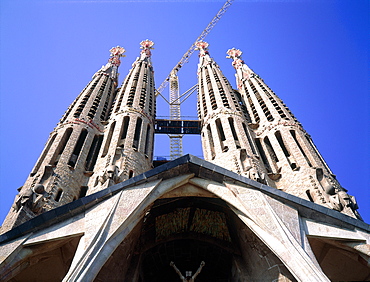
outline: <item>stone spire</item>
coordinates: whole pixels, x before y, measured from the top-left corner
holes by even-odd
[[[251,121],[249,125],[253,130],[256,137],[255,142],[271,179],[275,182],[276,187],[286,192],[342,212],[353,217],[360,218],[354,197],[348,195],[346,190],[341,186],[316,148],[311,138],[281,99],[270,89],[264,81],[247,66],[241,58],[242,51],[233,48],[227,51],[228,57],[233,60],[232,64],[236,70],[236,80],[239,90],[246,105]]]
[[[155,92],[153,70],[151,59],[151,50],[154,43],[149,40],[145,40],[140,43],[142,50],[139,57],[135,60],[129,73],[124,80],[112,106],[112,113],[106,128],[106,132],[94,174],[89,183],[89,193],[92,193],[114,184],[120,182],[151,169],[152,165],[154,137],[155,101]]]
[[[88,177],[92,174],[104,131],[104,124],[108,118],[110,107],[114,98],[118,75],[118,67],[120,63],[120,58],[125,50],[118,46],[111,49],[111,57],[106,65],[96,72],[90,82],[70,106],[50,136],[42,153],[26,181],[19,191],[11,210],[5,220],[1,230],[6,230],[18,225],[39,214],[70,202],[86,194]]]
[[[208,43],[199,41],[196,45],[198,50],[200,51],[198,69],[198,113],[202,128],[201,133],[204,159],[260,182],[265,183],[270,182],[266,177],[266,172],[262,163],[259,159],[255,145],[253,141],[254,137],[248,126],[247,114],[239,93],[233,90],[230,84],[208,52]]]

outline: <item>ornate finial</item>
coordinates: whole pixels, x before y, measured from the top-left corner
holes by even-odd
[[[233,59],[233,60],[232,64],[235,69],[237,69],[243,66],[244,61],[241,59],[242,51],[238,50],[240,49],[233,48],[231,49],[230,49],[226,52],[228,56],[225,58],[229,58]]]
[[[141,47],[142,45],[141,49],[155,49],[151,47],[154,45],[154,42],[150,40],[146,39],[147,40],[142,40],[144,41],[140,42]]]
[[[150,40],[146,39],[141,42],[140,43],[142,51],[141,54],[145,54],[148,57],[152,56],[151,55],[151,54],[150,50],[155,48],[151,47],[154,45],[154,42]]]
[[[109,62],[113,65],[117,67],[120,65],[121,61],[120,62],[120,57],[124,57],[123,52],[124,54],[125,50],[123,47],[117,46],[110,49],[111,57],[109,60]]]
[[[250,79],[254,74],[254,73],[245,63],[241,58],[242,52],[241,50],[235,48],[231,48],[233,49],[230,49],[226,52],[228,56],[225,58],[229,58],[233,59],[232,65],[237,71],[237,80],[238,88],[242,88],[242,81],[246,79]]]
[[[207,50],[209,45],[207,42],[201,41],[197,41],[199,42],[195,42],[197,43],[195,44],[197,48],[195,49],[200,50]]]
[[[231,58],[235,60],[237,58],[241,59],[242,51],[238,50],[240,49],[233,48],[231,50],[230,48],[227,52],[227,56],[228,54],[227,58]]]
[[[196,49],[200,51],[200,56],[206,56],[204,55],[209,54],[208,49],[209,44],[207,42],[201,41],[199,41],[195,43]]]

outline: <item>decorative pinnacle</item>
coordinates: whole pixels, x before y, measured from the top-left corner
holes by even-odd
[[[241,59],[242,51],[238,49],[234,48],[230,49],[226,52],[228,56],[225,58],[229,58],[233,59],[233,60],[232,64],[235,69],[241,68],[244,63],[245,62]]]
[[[151,56],[151,52],[150,50],[155,48],[151,47],[154,45],[154,42],[150,40],[147,39],[140,42],[141,47],[139,48],[144,49],[141,52],[141,54],[145,54],[148,58],[149,57]]]
[[[125,50],[123,47],[117,46],[110,49],[111,57],[109,60],[109,62],[113,65],[117,67],[120,65],[121,61],[120,62],[120,57],[124,57],[126,56],[122,54],[126,51]]]
[[[209,44],[207,42],[201,41],[199,41],[195,43],[196,49],[200,51],[200,56],[203,56],[210,53],[208,53],[208,48]]]
[[[228,56],[225,58],[232,58],[234,60],[237,58],[241,59],[242,51],[238,49],[234,48],[230,49],[226,52]]]

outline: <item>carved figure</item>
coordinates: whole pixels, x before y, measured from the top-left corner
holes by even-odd
[[[170,266],[172,266],[178,275],[179,275],[182,282],[194,282],[196,277],[198,276],[205,264],[205,263],[203,260],[200,265],[200,266],[194,275],[192,277],[192,271],[186,271],[185,274],[185,278],[180,271],[176,266],[172,260],[170,263]]]
[[[14,209],[17,211],[18,211],[23,207],[27,207],[30,209],[32,209],[33,203],[34,193],[31,189],[27,189],[25,190],[20,192],[15,203]]]
[[[50,196],[45,190],[45,189],[44,185],[40,184],[36,184],[35,186],[30,189],[24,189],[26,190],[20,192],[18,196],[14,206],[12,207],[17,211],[19,211],[22,207],[26,207],[35,212],[36,207],[37,203],[46,198],[49,198]]]
[[[119,178],[118,176],[119,170],[117,166],[113,165],[109,165],[105,170],[99,177],[99,180],[101,184],[104,184],[108,179],[109,181],[109,186],[115,184],[119,182]]]

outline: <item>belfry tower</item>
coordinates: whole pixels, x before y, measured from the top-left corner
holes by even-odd
[[[248,115],[245,107],[238,92],[233,90],[230,84],[208,52],[208,43],[204,42],[198,42],[197,47],[200,52],[200,59],[198,67],[198,114],[201,122],[202,134],[201,132],[203,151],[205,160],[212,162],[256,181],[271,185],[275,185],[267,178],[267,174],[262,162],[259,160],[254,142],[253,134],[248,126]]]
[[[89,182],[89,194],[125,180],[149,170],[152,166],[154,138],[154,123],[156,106],[155,99],[155,89],[152,63],[150,58],[151,54],[150,50],[154,44],[151,40],[145,40],[140,43],[142,50],[140,55],[133,64],[131,70],[124,80],[111,107],[111,116],[106,127],[106,133],[96,166],[95,172]]]
[[[290,194],[306,199],[356,218],[361,218],[357,211],[358,207],[353,196],[348,195],[346,190],[342,188],[318,151],[309,135],[281,99],[269,88],[261,77],[253,72],[244,62],[241,58],[242,51],[234,48],[227,51],[228,57],[234,60],[232,64],[236,70],[237,86],[247,108],[251,121],[248,126],[254,131],[256,144],[261,158],[270,177],[276,187]]]
[[[117,46],[111,49],[111,57],[106,65],[96,72],[89,83],[70,106],[56,127],[51,133],[44,149],[24,185],[20,188],[19,193],[11,209],[2,226],[2,230],[7,230],[24,222],[37,215],[73,201],[86,195],[88,178],[93,172],[104,133],[104,125],[109,118],[110,108],[113,102],[118,81],[118,68],[120,64],[120,58],[125,51],[122,47]]]

